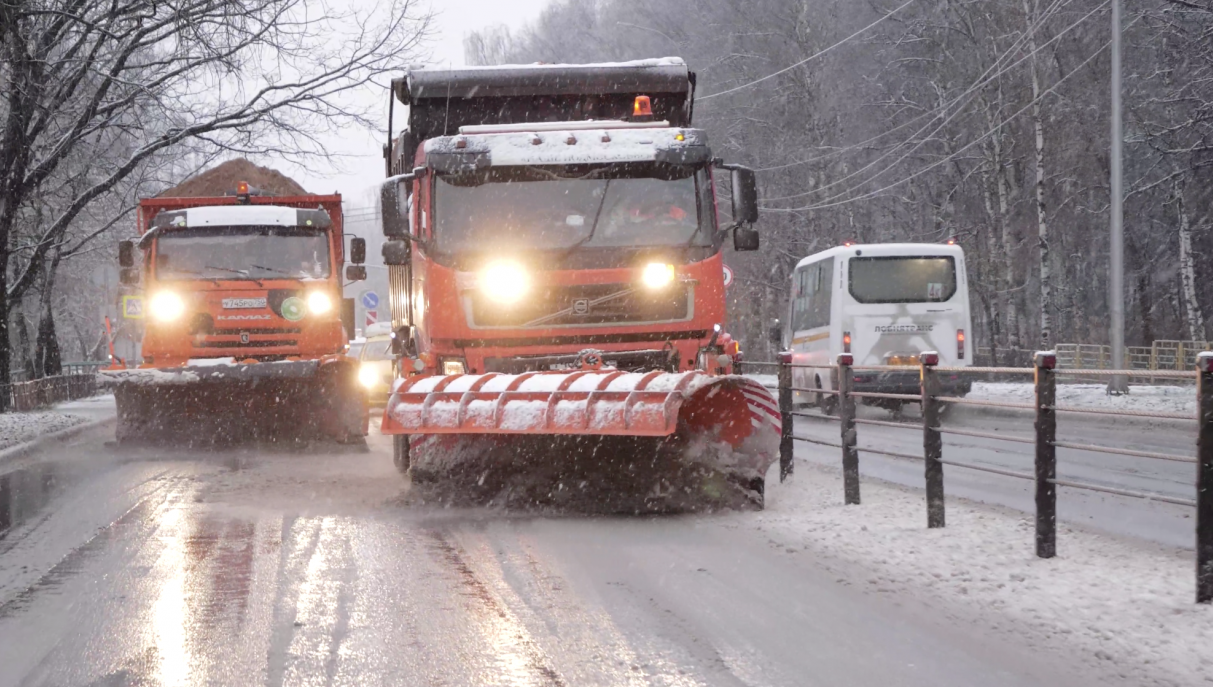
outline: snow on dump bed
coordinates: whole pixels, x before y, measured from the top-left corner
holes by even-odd
[[[1196,389],[1192,386],[1130,385],[1130,394],[1117,396],[1107,394],[1106,384],[1057,384],[1057,404],[1063,406],[1170,413],[1196,416]],[[1033,403],[1035,396],[1034,384],[1029,383],[995,383],[975,382],[967,398],[1021,403]]]
[[[685,66],[685,61],[680,57],[672,57],[655,58],[618,62],[586,63],[569,64],[563,63],[551,64],[541,63],[488,65],[471,67],[466,69],[480,71],[530,69],[542,70],[547,69],[572,69],[583,68],[587,69],[604,68],[636,68],[678,66]],[[434,67],[433,69],[440,71],[448,68],[445,67]]]
[[[1209,683],[1213,672],[1213,607],[1194,604],[1195,572],[1193,553],[1108,537],[1059,525],[1057,558],[1035,558],[1033,520],[1020,513],[948,498],[946,528],[928,530],[922,492],[864,479],[861,505],[842,505],[843,484],[839,472],[798,460],[793,481],[782,485],[768,475],[767,512],[738,518],[739,524],[755,526],[770,544],[793,555],[810,557],[838,576],[838,583],[887,598],[890,603],[909,598],[938,611],[940,617],[987,626],[1079,664],[1083,673],[1111,678],[1118,684],[1179,686]]]

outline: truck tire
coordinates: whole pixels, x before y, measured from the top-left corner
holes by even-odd
[[[393,463],[398,472],[403,475],[408,475],[411,461],[410,450],[410,443],[408,435],[393,435]]]

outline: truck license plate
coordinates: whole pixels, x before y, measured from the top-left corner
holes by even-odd
[[[222,305],[224,309],[248,309],[265,308],[267,304],[266,298],[226,298],[222,300]]]

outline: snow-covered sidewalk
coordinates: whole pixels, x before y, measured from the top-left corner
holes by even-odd
[[[843,507],[841,475],[836,471],[800,461],[793,482],[778,486],[774,476],[768,478],[768,508],[756,517],[758,528],[776,545],[809,553],[851,572],[838,581],[895,598],[910,598],[940,609],[943,618],[960,615],[1027,640],[1031,644],[1088,667],[1093,674],[1125,677],[1140,685],[1186,685],[1213,683],[1213,607],[1195,605],[1194,554],[1058,526],[1058,557],[1047,560],[1035,558],[1033,521],[1022,513],[951,499],[947,503],[947,528],[928,531],[923,492],[867,480],[862,485],[863,505]]]
[[[23,412],[0,413],[0,462],[8,462],[40,444],[29,446],[40,439],[52,440],[60,433],[73,428],[104,423],[116,417],[116,409],[113,395],[107,395],[67,402],[46,410]]]
[[[1088,408],[1184,414],[1196,418],[1196,390],[1191,386],[1131,385],[1129,395],[1112,396],[1106,393],[1106,384],[1074,384],[1058,383],[1057,388],[1057,405]],[[1036,397],[1033,383],[1006,383],[974,382],[968,398],[1018,403],[1032,403]]]

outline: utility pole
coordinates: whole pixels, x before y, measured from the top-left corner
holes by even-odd
[[[1112,0],[1111,73],[1111,110],[1110,255],[1109,294],[1110,315],[1111,365],[1113,369],[1125,369],[1124,322],[1124,287],[1123,283],[1124,267],[1123,240],[1123,149],[1121,43],[1122,22],[1121,17],[1122,0]],[[1127,378],[1123,375],[1116,375],[1109,378],[1107,394],[1128,394]]]

